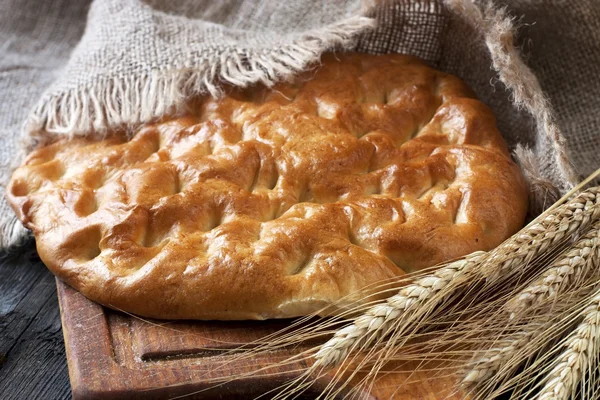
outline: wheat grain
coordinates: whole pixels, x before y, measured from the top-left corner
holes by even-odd
[[[533,305],[553,300],[560,292],[567,290],[580,279],[595,271],[600,255],[600,223],[596,222],[588,232],[581,238],[562,256],[555,261],[541,276],[520,292],[512,299],[506,303],[505,308],[513,318],[521,314]]]
[[[486,380],[490,377],[517,354],[522,347],[527,344],[539,327],[538,325],[532,324],[523,329],[496,342],[494,347],[488,349],[476,356],[474,361],[469,364],[468,369],[462,381],[462,385],[476,385]]]
[[[590,369],[591,360],[596,359],[600,348],[600,290],[592,298],[589,305],[582,311],[583,320],[571,334],[563,345],[567,348],[558,357],[553,368],[545,379],[545,384],[537,395],[537,400],[558,400],[571,398],[580,383],[585,371]]]

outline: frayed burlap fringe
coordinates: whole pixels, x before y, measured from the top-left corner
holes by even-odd
[[[29,150],[52,141],[51,136],[70,137],[92,133],[102,136],[111,127],[132,127],[182,109],[188,99],[194,96],[207,93],[216,97],[221,96],[223,84],[244,87],[259,82],[269,87],[280,81],[289,79],[319,59],[322,53],[328,49],[352,47],[357,35],[375,26],[375,20],[364,16],[356,16],[327,27],[316,30],[299,38],[294,44],[269,52],[247,51],[231,47],[219,48],[199,66],[193,69],[182,69],[166,71],[153,71],[151,75],[119,77],[108,77],[88,87],[71,89],[58,96],[49,95],[30,115],[25,126],[24,146]]]
[[[526,148],[518,144],[513,154],[520,167],[529,186],[529,210],[531,215],[536,215],[540,213],[560,198],[560,192],[554,184],[543,177],[538,160],[530,149]]]

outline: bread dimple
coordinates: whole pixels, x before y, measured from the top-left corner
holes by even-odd
[[[325,55],[320,65],[289,83],[233,91],[221,99],[205,98],[190,115],[143,126],[129,142],[115,134],[102,141],[87,139],[61,141],[33,152],[14,174],[6,192],[19,218],[34,232],[40,257],[55,274],[96,302],[148,317],[211,319],[254,319],[295,317],[335,303],[339,306],[361,300],[343,297],[380,280],[415,271],[473,251],[490,249],[518,230],[525,219],[527,196],[524,181],[497,129],[492,112],[457,78],[434,70],[413,57],[398,55],[377,56],[354,54]]]

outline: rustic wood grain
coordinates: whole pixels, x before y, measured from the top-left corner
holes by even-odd
[[[272,365],[274,361],[283,360],[315,344],[311,343],[291,349],[282,349],[244,361],[237,361],[233,364],[224,364],[231,355],[227,351],[242,344],[259,339],[284,327],[290,321],[194,322],[181,322],[147,321],[99,306],[61,282],[57,282],[73,395],[75,399],[158,398],[170,398],[177,397],[209,399],[250,399],[276,388],[290,378],[297,376],[296,370],[303,370],[308,366],[303,362],[268,370],[279,374],[275,377],[255,371],[262,366]],[[381,379],[370,393],[363,393],[361,397],[367,399],[425,399],[434,400],[460,397],[452,394],[454,379],[429,377],[422,373],[414,375],[412,370],[403,373],[391,374]],[[251,372],[252,375],[216,387],[210,379],[238,375]],[[306,392],[302,398],[316,398],[328,381],[324,378]],[[343,392],[338,398],[344,398]]]
[[[34,254],[33,243],[12,254],[0,253],[0,398],[4,400],[21,399],[70,399],[71,394],[64,348],[54,277]]]

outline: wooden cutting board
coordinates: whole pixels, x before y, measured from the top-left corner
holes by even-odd
[[[217,387],[208,382],[211,378],[236,375],[256,371],[257,367],[279,360],[283,360],[315,344],[283,349],[245,361],[226,365],[227,358],[234,357],[228,350],[263,337],[284,327],[291,322],[281,320],[265,321],[215,322],[147,321],[105,308],[89,300],[57,279],[58,292],[73,399],[120,399],[125,398],[162,399],[166,398],[233,399],[251,399],[278,387],[298,374],[295,370],[305,369],[307,365],[301,362],[280,369],[277,377],[257,374]],[[360,397],[366,399],[459,399],[461,395],[453,392],[454,379],[427,376],[422,373],[411,374],[405,372],[385,375],[369,393],[363,393]],[[325,378],[308,391],[303,398],[316,398],[327,383]],[[273,397],[266,394],[262,399]]]

